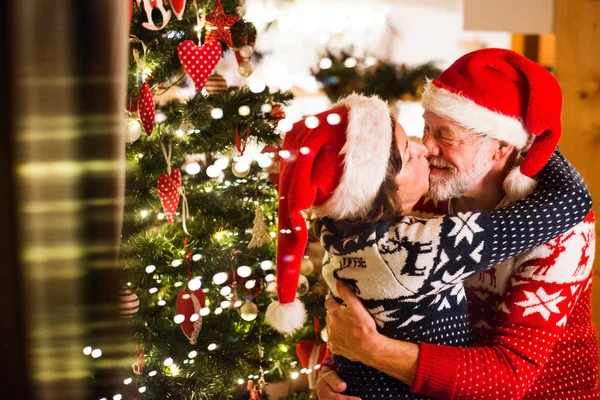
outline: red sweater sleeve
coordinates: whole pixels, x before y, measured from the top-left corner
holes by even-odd
[[[496,314],[492,334],[485,346],[462,348],[421,343],[418,368],[415,382],[411,388],[411,392],[443,399],[467,399],[472,398],[519,399],[525,395],[548,360],[567,323],[567,318],[574,318],[573,309],[582,292],[589,291],[592,273],[594,234],[593,215],[570,231],[542,246],[519,257]],[[587,357],[581,349],[581,343],[561,343],[562,352],[579,352],[578,357]]]

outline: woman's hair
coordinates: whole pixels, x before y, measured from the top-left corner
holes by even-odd
[[[400,152],[398,148],[395,134],[396,124],[395,118],[391,116],[392,139],[391,144],[390,155],[384,180],[374,200],[370,210],[366,216],[361,222],[375,222],[383,220],[391,220],[400,216],[402,210],[397,198],[397,193],[398,188],[396,182],[396,178],[402,168],[402,160]]]

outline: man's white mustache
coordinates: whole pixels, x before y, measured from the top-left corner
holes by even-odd
[[[428,158],[429,164],[434,167],[439,168],[446,168],[455,169],[456,167],[444,158],[436,158],[430,157],[432,158]]]

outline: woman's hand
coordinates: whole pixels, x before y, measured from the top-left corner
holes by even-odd
[[[361,400],[357,397],[341,395],[341,393],[346,390],[346,383],[340,379],[336,372],[328,367],[323,367],[318,376],[317,385],[317,395],[319,400]]]
[[[360,300],[354,293],[351,288],[339,281],[335,287],[340,298],[344,301],[345,305],[341,305],[329,294],[326,299],[325,304],[327,311],[326,323],[327,322],[328,341],[327,345],[331,352],[344,357],[352,361],[359,361],[368,365],[370,364],[369,359],[374,353],[374,348],[381,340],[382,335],[378,334],[375,322]]]

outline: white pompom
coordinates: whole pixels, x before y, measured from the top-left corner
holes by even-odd
[[[513,201],[523,199],[532,194],[536,188],[537,182],[533,179],[521,173],[519,166],[513,168],[504,181],[503,188],[507,196]]]
[[[306,320],[306,311],[304,305],[297,297],[292,303],[286,303],[284,304],[274,301],[270,304],[266,312],[266,320],[273,328],[284,334],[289,334],[302,327]]]

